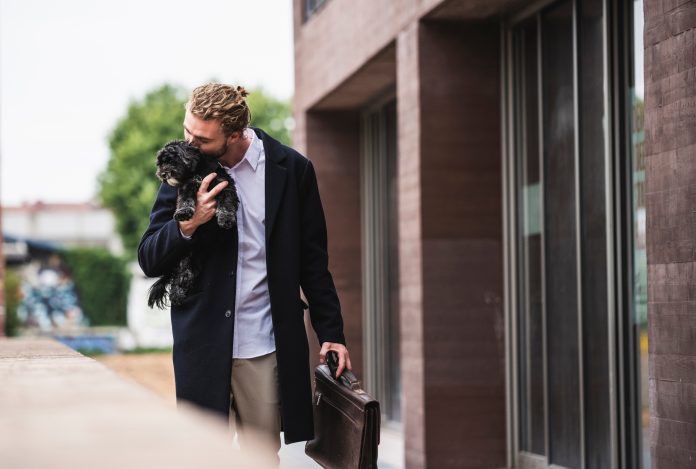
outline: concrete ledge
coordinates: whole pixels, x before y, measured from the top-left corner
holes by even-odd
[[[43,467],[60,468],[138,468],[245,467],[261,468],[265,466],[236,450],[231,433],[222,422],[191,406],[182,404],[175,411],[150,391],[122,378],[101,364],[51,339],[0,339],[0,466],[14,469]]]

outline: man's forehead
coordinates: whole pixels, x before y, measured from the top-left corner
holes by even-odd
[[[187,111],[185,115],[184,126],[188,132],[197,137],[214,138],[220,135],[221,131],[220,121],[211,119],[205,120],[194,115]]]

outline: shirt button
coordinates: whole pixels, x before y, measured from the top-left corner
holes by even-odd
[[[233,277],[235,276],[235,272],[234,271],[230,271],[232,272],[229,272],[229,277]]]
[[[227,310],[225,313],[225,315],[227,318],[231,317],[231,310]]]

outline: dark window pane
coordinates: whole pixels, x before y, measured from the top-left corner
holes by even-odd
[[[305,0],[304,19],[307,20],[317,12],[323,5],[327,0]]]
[[[578,3],[579,63],[579,79],[578,83],[580,120],[579,132],[580,154],[582,285],[583,350],[586,465],[587,469],[603,469],[611,466],[610,407],[608,324],[606,225],[606,191],[605,166],[607,158],[604,133],[605,112],[603,46],[603,0],[583,0]]]
[[[574,137],[575,127],[573,89],[573,44],[572,1],[562,1],[541,14],[542,47],[544,189],[544,225],[547,339],[548,351],[549,439],[549,462],[571,468],[579,468],[581,463],[580,446],[579,377],[577,257]]]
[[[385,123],[387,167],[387,211],[388,263],[389,306],[387,323],[388,338],[388,357],[385,368],[389,399],[387,414],[390,419],[396,421],[401,421],[401,388],[400,343],[399,292],[398,231],[398,206],[397,129],[396,101],[392,101],[385,106]]]
[[[366,115],[364,123],[365,151],[362,162],[363,208],[363,255],[364,269],[363,288],[365,315],[364,340],[367,359],[364,380],[366,389],[381,401],[381,408],[388,420],[401,421],[401,395],[399,313],[397,178],[397,129],[395,101],[390,101]]]
[[[545,455],[545,446],[543,340],[541,222],[541,202],[538,133],[538,61],[537,22],[535,17],[520,26],[514,34],[515,46],[515,82],[516,133],[517,193],[519,221],[518,230],[518,275],[519,283],[518,314],[519,400],[520,412],[519,429],[521,450]]]

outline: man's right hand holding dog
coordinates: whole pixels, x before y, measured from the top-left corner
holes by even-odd
[[[223,181],[214,186],[212,189],[208,190],[209,184],[216,178],[216,173],[209,173],[202,181],[199,189],[197,193],[196,207],[193,215],[190,220],[183,221],[179,221],[179,227],[183,235],[187,237],[191,237],[198,227],[211,219],[215,214],[217,204],[215,197],[228,185],[228,181]]]

